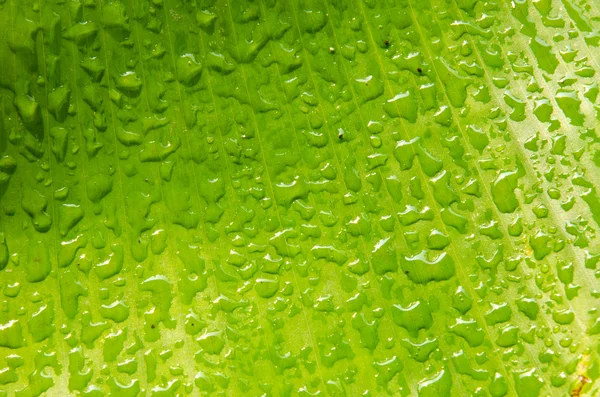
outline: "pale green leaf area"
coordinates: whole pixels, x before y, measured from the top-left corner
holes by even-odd
[[[589,0],[0,0],[0,396],[308,396],[533,397],[600,396],[600,355],[600,139],[599,134],[600,2]]]

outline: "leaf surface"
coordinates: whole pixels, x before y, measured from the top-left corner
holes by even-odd
[[[0,397],[49,395],[124,396],[226,395],[230,396],[357,395],[530,397],[598,394],[600,316],[598,312],[600,241],[598,92],[600,5],[590,0],[489,1],[485,0],[220,0],[24,1],[0,0],[0,261]]]

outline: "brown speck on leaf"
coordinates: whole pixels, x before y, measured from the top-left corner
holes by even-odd
[[[422,69],[420,68],[421,67],[417,68],[417,71],[420,73],[422,73]]]
[[[571,392],[570,396],[573,397],[577,397],[581,396],[581,393],[585,385],[590,382],[590,380],[587,376],[583,375],[579,375],[577,379],[577,382],[574,388]]]
[[[155,325],[153,324],[151,324],[151,328],[154,329],[155,329]]]
[[[389,40],[385,40],[384,43],[386,47],[389,47],[390,44]]]

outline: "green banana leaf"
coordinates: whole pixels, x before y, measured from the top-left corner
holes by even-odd
[[[491,397],[600,396],[600,355],[600,112],[598,78],[600,67],[600,2],[591,0],[0,0],[0,396],[487,396]]]

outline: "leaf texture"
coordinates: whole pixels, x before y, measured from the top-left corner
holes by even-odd
[[[598,92],[600,5],[592,0],[66,0],[0,0],[0,358],[0,396],[314,396],[598,396],[599,357],[600,153]]]

